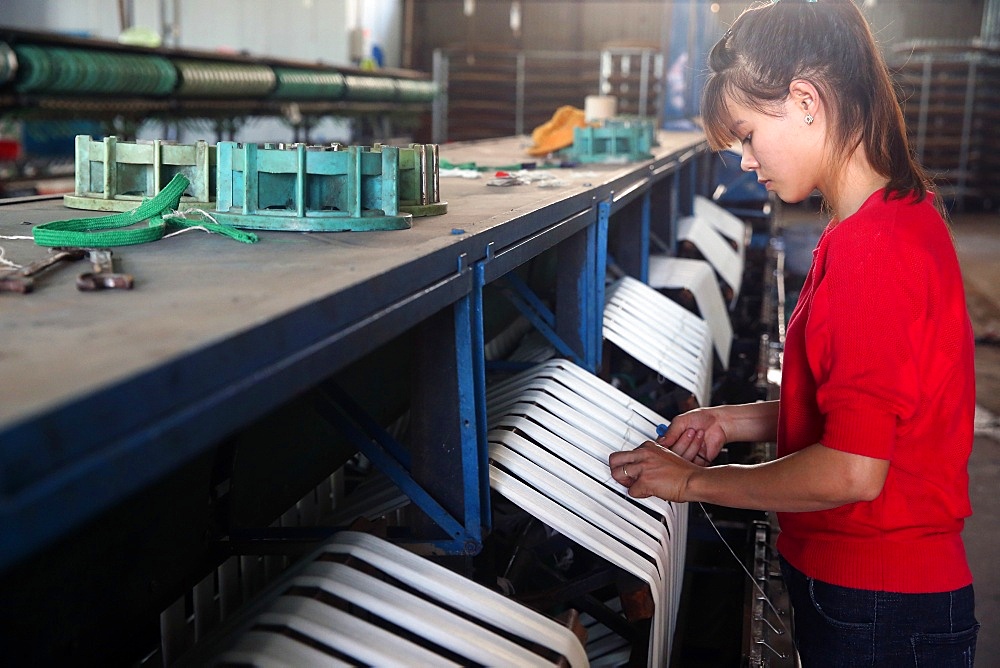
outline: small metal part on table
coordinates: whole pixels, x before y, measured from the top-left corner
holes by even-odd
[[[133,275],[114,272],[112,251],[107,249],[86,249],[86,253],[93,266],[93,271],[84,273],[78,276],[76,284],[79,291],[95,291],[109,289],[132,289],[134,282]]]
[[[83,258],[87,254],[84,249],[72,248],[68,249],[52,249],[47,257],[32,263],[20,269],[0,277],[0,292],[14,292],[24,294],[32,292],[34,288],[34,277],[49,268],[63,261],[75,261]]]

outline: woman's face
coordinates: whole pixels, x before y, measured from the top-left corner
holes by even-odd
[[[805,122],[806,111],[789,97],[775,109],[774,114],[766,114],[731,101],[728,106],[734,124],[730,129],[742,146],[741,168],[747,172],[755,171],[759,182],[785,202],[794,203],[804,201],[816,188],[823,189],[821,181],[824,158],[823,149],[825,129],[818,115],[810,125]]]

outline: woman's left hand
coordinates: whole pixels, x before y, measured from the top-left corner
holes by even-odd
[[[681,502],[685,501],[685,493],[691,477],[704,469],[652,441],[646,441],[633,450],[612,453],[608,461],[614,479],[629,489],[629,495],[636,498],[643,498],[654,496],[670,501]]]

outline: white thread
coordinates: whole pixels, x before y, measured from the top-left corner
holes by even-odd
[[[34,240],[33,236],[16,236],[0,235],[0,239],[11,240]]]
[[[219,225],[218,221],[208,212],[199,208],[190,208],[182,211],[178,210],[173,212],[162,215],[163,220],[176,219],[190,220],[187,214],[197,214],[201,216],[203,220],[207,219],[213,223]],[[164,235],[164,239],[194,230],[199,230],[208,233],[213,233],[212,231],[200,225],[192,225],[171,233]]]
[[[172,219],[176,218],[187,219],[187,215],[193,213],[198,214],[216,224],[219,224],[217,220],[208,212],[199,208],[189,208],[182,211],[178,210],[163,215],[163,219]]]
[[[165,235],[163,238],[168,238],[192,231],[203,231],[207,233],[211,233],[211,231],[204,227],[200,225],[195,225],[182,228],[178,230]]]
[[[4,265],[14,270],[18,270],[24,267],[23,266],[11,261],[6,259],[5,255],[6,251],[5,251],[4,247],[0,246],[0,264]]]
[[[794,637],[789,628],[785,623],[781,614],[774,605],[770,599],[739,557],[725,539],[705,508],[702,502],[698,502],[704,515],[722,543],[727,549],[767,604],[773,612],[777,620],[794,645]]]

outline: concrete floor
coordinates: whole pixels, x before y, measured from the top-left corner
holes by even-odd
[[[973,514],[966,524],[964,537],[975,580],[976,614],[982,626],[978,639],[976,663],[978,668],[1000,668],[1000,214],[995,213],[953,213],[951,222],[957,250],[965,279],[968,307],[976,337],[977,429],[969,470]],[[778,213],[779,224],[784,228],[790,252],[795,244],[812,247],[826,220],[811,209],[783,206]],[[807,267],[810,258],[804,258]]]
[[[978,639],[977,666],[988,668],[1000,667],[1000,544],[1000,404],[1000,214],[955,214],[952,219],[957,248],[965,279],[968,306],[977,338],[976,355],[977,399],[978,404],[977,433],[970,465],[970,490],[974,515],[967,521],[964,537],[975,580],[977,603],[977,616],[982,626]]]

